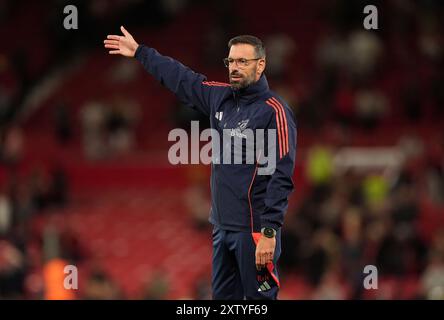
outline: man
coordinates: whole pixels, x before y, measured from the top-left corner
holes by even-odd
[[[251,36],[239,36],[229,40],[229,57],[223,60],[229,71],[230,84],[206,80],[205,76],[194,72],[174,59],[161,55],[154,49],[137,43],[128,31],[121,27],[122,35],[108,35],[104,43],[110,54],[118,54],[128,57],[135,57],[154,78],[176,94],[181,101],[191,107],[200,110],[210,118],[211,127],[223,135],[229,128],[235,132],[241,132],[247,127],[253,130],[262,129],[275,132],[275,167],[272,174],[264,175],[257,174],[260,167],[259,158],[252,164],[230,164],[213,162],[211,179],[212,203],[209,221],[214,225],[213,234],[213,262],[212,285],[214,299],[276,299],[280,285],[276,267],[281,251],[281,229],[288,204],[288,197],[293,188],[292,178],[296,151],[296,127],[291,110],[284,101],[270,91],[264,72],[266,64],[265,48],[258,38]]]

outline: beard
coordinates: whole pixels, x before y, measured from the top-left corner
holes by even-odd
[[[246,75],[242,75],[238,73],[234,72],[229,75],[230,85],[236,89],[242,89],[247,87],[253,83],[254,81],[254,74],[250,75],[251,76]]]

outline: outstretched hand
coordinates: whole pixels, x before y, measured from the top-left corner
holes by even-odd
[[[123,56],[130,57],[134,57],[136,51],[138,47],[138,43],[134,39],[130,33],[121,25],[121,30],[124,36],[114,35],[108,35],[106,40],[104,40],[104,48],[111,49],[108,54],[119,54]]]

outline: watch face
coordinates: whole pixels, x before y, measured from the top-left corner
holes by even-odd
[[[264,234],[269,237],[272,237],[274,234],[274,230],[270,228],[265,228],[264,230]]]

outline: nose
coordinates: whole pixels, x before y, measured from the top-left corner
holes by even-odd
[[[229,68],[230,74],[234,72],[239,73],[239,69],[236,63],[233,63]]]

